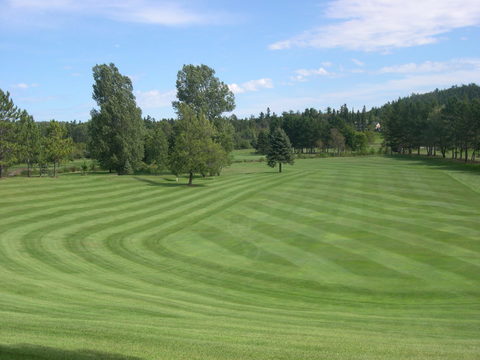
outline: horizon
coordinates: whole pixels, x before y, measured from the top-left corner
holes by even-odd
[[[357,110],[380,106],[401,97],[480,82],[480,49],[477,44],[480,33],[480,4],[476,1],[399,1],[386,3],[381,0],[362,2],[354,0],[306,1],[301,4],[284,1],[271,5],[250,1],[239,4],[225,4],[220,1],[171,2],[146,0],[114,2],[110,0],[77,2],[62,0],[49,3],[31,0],[0,0],[0,27],[3,35],[0,39],[0,48],[5,55],[0,62],[0,89],[9,91],[15,104],[33,115],[36,121],[89,121],[91,109],[96,107],[92,97],[92,67],[97,64],[114,62],[122,74],[131,77],[138,106],[142,109],[142,115],[159,119],[176,117],[171,104],[176,95],[175,84],[177,73],[184,64],[205,64],[213,68],[220,80],[226,83],[235,94],[236,108],[232,113],[243,119],[269,109],[278,114],[292,110],[338,108],[344,104]]]

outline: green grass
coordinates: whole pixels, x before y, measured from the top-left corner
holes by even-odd
[[[477,171],[439,162],[400,158],[370,157],[301,160],[281,174],[261,163],[236,163],[220,177],[195,180],[195,187],[180,186],[169,176],[64,175],[57,178],[12,178],[0,181],[0,359],[76,359],[190,359],[479,359],[480,349],[480,176]]]
[[[232,154],[233,156],[233,160],[236,162],[241,162],[246,161],[244,162],[253,161],[257,161],[261,159],[261,158],[265,158],[265,155],[259,154],[255,152],[255,149],[237,149],[239,150],[234,150]]]

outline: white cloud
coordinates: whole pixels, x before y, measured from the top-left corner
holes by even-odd
[[[333,22],[327,25],[323,25],[305,32],[297,36],[271,44],[269,48],[273,50],[279,50],[297,47],[332,48],[340,47],[352,50],[371,51],[388,51],[394,48],[408,47],[434,43],[439,40],[439,36],[458,28],[480,25],[480,2],[476,0],[346,0],[333,0],[328,5],[324,15]]]
[[[365,63],[357,59],[353,58],[352,57],[351,61],[358,66],[364,66],[365,64]]]
[[[261,89],[268,88],[272,88],[274,87],[272,79],[268,78],[260,78],[262,79],[248,81],[241,84],[237,84],[235,83],[228,85],[230,90],[235,94],[245,93],[246,92],[257,91]]]
[[[36,87],[40,86],[39,85],[35,83],[30,84],[24,83],[19,83],[12,86],[12,87],[16,89],[26,89]]]
[[[7,0],[7,9],[3,9],[5,13],[9,12],[17,16],[26,17],[30,15],[45,16],[59,14],[65,14],[91,16],[98,16],[122,22],[129,22],[153,24],[170,26],[181,25],[190,25],[207,24],[223,22],[229,18],[229,14],[218,12],[206,12],[202,10],[194,11],[188,5],[188,3],[184,6],[178,2],[168,1],[140,0],[125,0],[121,1],[111,0],[84,0],[80,1],[72,0],[50,0],[46,1],[38,0]]]
[[[295,76],[291,77],[291,80],[303,82],[308,80],[307,79],[308,77],[317,76],[323,76],[332,75],[332,74],[322,67],[321,67],[317,69],[301,69],[295,70]]]
[[[176,97],[176,90],[172,90],[164,92],[154,89],[155,90],[143,91],[135,91],[138,106],[139,105],[142,109],[148,109],[166,107],[170,107],[172,102]]]
[[[442,72],[457,70],[480,69],[480,59],[455,59],[443,62],[439,62],[427,61],[419,64],[415,63],[410,63],[398,65],[384,67],[379,70],[379,73],[391,73],[406,74],[419,73]]]

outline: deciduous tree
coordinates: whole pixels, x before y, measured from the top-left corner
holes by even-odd
[[[188,173],[189,179],[188,185],[192,185],[194,174],[218,174],[227,163],[227,154],[220,144],[214,141],[216,130],[212,124],[205,116],[202,112],[198,113],[188,105],[184,104],[179,104],[178,110],[180,119],[175,124],[175,130],[174,142],[170,157],[170,169],[176,175]]]
[[[116,171],[120,174],[130,173],[138,167],[144,155],[144,123],[141,116],[141,110],[137,107],[131,81],[127,76],[121,75],[116,66],[112,63],[108,65],[104,64],[93,67],[93,74],[95,82],[93,86],[93,98],[101,109],[90,112],[92,117],[89,130],[90,134],[90,141],[89,146],[92,156],[97,159],[103,168]]]
[[[187,104],[198,114],[203,113],[209,120],[213,120],[224,112],[232,111],[235,107],[234,95],[225,83],[221,82],[215,75],[215,71],[211,68],[203,64],[198,66],[192,65],[184,65],[182,69],[178,72],[176,84],[178,101],[171,103],[178,113],[182,104]]]

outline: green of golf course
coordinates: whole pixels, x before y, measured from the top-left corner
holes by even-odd
[[[224,170],[220,177],[194,178],[194,186],[187,186],[184,177],[177,183],[172,175],[63,174],[57,178],[11,178],[0,181],[0,360],[30,359],[116,360],[137,359],[238,359],[366,359],[414,359],[471,360],[480,358],[480,172],[469,167],[441,161],[373,156],[297,160],[294,166],[285,166],[282,174],[260,162],[239,162]]]

